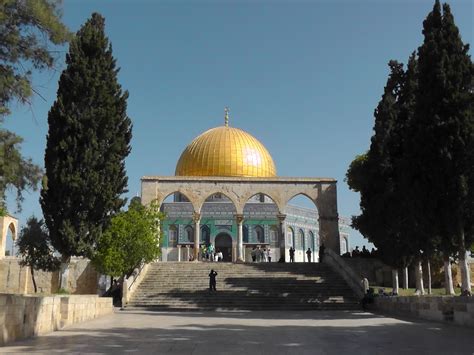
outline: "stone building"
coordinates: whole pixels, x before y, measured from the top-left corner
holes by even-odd
[[[208,130],[197,137],[184,150],[177,164],[175,177],[148,176],[142,178],[142,200],[145,204],[157,200],[166,216],[163,226],[162,261],[188,261],[202,258],[197,246],[213,244],[216,250],[222,251],[226,261],[250,261],[253,247],[272,248],[272,261],[278,261],[283,254],[288,262],[290,246],[295,249],[295,261],[306,261],[305,251],[310,248],[312,252],[311,261],[317,261],[320,242],[340,253],[349,250],[348,220],[337,216],[336,180],[323,178],[277,178],[275,164],[267,149],[255,138],[247,132],[229,126],[226,112],[225,125]],[[305,195],[315,203],[314,209],[289,205],[288,201],[298,195]],[[165,200],[169,195],[173,197],[171,203]]]

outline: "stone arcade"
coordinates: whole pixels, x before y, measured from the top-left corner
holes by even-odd
[[[260,142],[248,133],[228,125],[228,115],[226,111],[225,125],[208,130],[196,138],[186,147],[177,164],[175,176],[146,176],[142,178],[142,203],[148,204],[155,200],[167,216],[163,226],[162,261],[179,261],[196,260],[200,258],[199,247],[210,243],[223,252],[225,261],[251,261],[250,252],[254,246],[272,247],[272,261],[278,261],[283,254],[288,262],[290,246],[296,249],[295,261],[304,261],[307,248],[312,250],[312,261],[317,261],[317,252],[321,243],[338,253],[348,251],[348,224],[340,221],[337,210],[336,180],[328,178],[277,177],[272,157]],[[318,210],[288,205],[291,198],[303,194],[313,202]],[[164,201],[169,196],[174,197],[172,202]]]

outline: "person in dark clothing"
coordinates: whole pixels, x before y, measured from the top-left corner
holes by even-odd
[[[310,262],[311,262],[311,258],[312,252],[310,248],[308,248],[306,252],[307,257],[307,261]]]
[[[361,301],[361,304],[364,311],[365,311],[368,309],[367,305],[369,304],[373,304],[374,302],[374,296],[375,296],[373,287],[372,289],[371,287],[370,289],[366,291],[366,293]]]
[[[320,263],[323,262],[324,255],[325,251],[325,248],[324,243],[322,243],[319,249],[319,261]]]
[[[212,269],[211,270],[209,276],[210,280],[209,283],[209,287],[210,291],[216,291],[216,276],[218,275],[217,272]]]
[[[122,297],[122,292],[121,285],[114,279],[110,288],[107,292],[106,291],[105,297],[112,297],[113,299],[113,305],[116,307],[121,307]]]
[[[295,250],[293,247],[290,247],[289,252],[290,258],[290,262],[294,262],[294,258]]]
[[[256,262],[257,251],[255,246],[254,246],[251,252],[252,262]]]

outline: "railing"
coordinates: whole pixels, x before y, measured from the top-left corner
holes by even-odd
[[[129,277],[124,279],[122,289],[123,294],[122,295],[122,306],[125,307],[128,303],[131,297],[131,296],[138,286],[143,279],[147,272],[149,264],[143,264],[133,272]]]
[[[345,262],[340,256],[330,249],[325,249],[325,253],[323,261],[333,268],[348,284],[353,290],[359,298],[363,298],[368,287],[367,279],[365,279],[356,274]]]

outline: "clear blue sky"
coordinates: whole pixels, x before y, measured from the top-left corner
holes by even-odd
[[[349,190],[344,180],[347,167],[354,157],[368,149],[373,125],[373,112],[381,96],[388,73],[387,62],[392,58],[406,63],[409,54],[422,43],[422,22],[433,6],[434,0],[256,1],[102,1],[64,0],[64,22],[75,32],[95,10],[106,17],[106,34],[112,43],[115,57],[121,69],[118,81],[130,92],[128,113],[133,122],[132,152],[126,161],[129,184],[129,197],[140,191],[140,178],[144,175],[173,175],[176,163],[183,149],[196,136],[209,128],[223,124],[223,107],[230,106],[232,125],[250,132],[265,145],[273,157],[280,176],[335,177],[338,181],[338,205],[340,215],[349,216],[359,213],[359,196]],[[48,111],[55,99],[59,74],[64,67],[65,48],[56,72],[35,75],[34,84],[45,100],[35,97],[32,107],[15,106],[5,126],[25,138],[22,152],[43,166]],[[473,42],[473,6],[470,0],[449,1],[465,44]],[[27,193],[22,212],[17,214],[22,225],[29,215],[42,216],[37,193]],[[351,245],[363,245],[362,237],[354,231]],[[9,200],[9,209],[14,211],[14,202]]]

